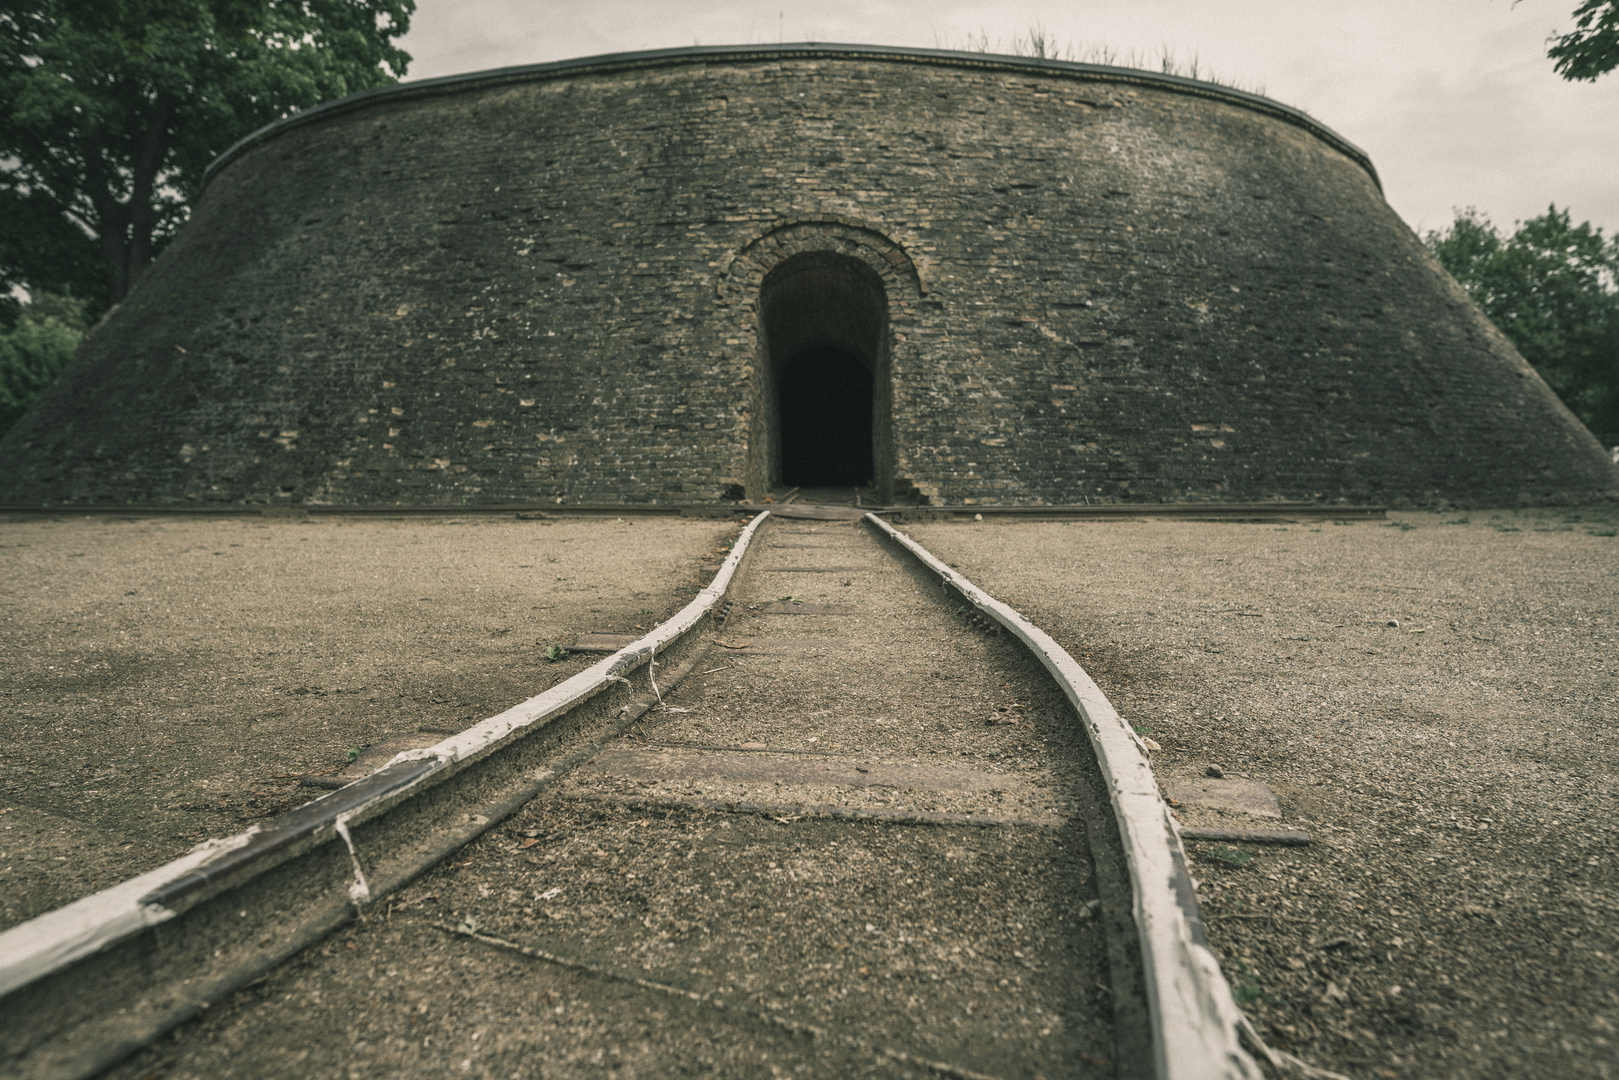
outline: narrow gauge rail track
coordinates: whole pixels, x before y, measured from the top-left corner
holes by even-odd
[[[263,825],[0,934],[0,1073],[34,1079],[177,1070],[181,1073],[536,1076],[596,1066],[677,1072],[994,1076],[1110,1075],[1171,1080],[1259,1076],[1240,1036],[1253,1038],[1204,939],[1180,843],[1139,741],[1078,664],[1044,634],[881,520],[781,521],[762,513],[746,527],[712,584],[671,621],[551,690]],[[346,949],[309,949],[345,926]]]

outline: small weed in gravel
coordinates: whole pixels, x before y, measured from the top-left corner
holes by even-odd
[[[1266,1001],[1270,1000],[1255,980],[1255,974],[1245,962],[1238,960],[1235,964],[1237,978],[1233,979],[1233,996],[1240,1005],[1247,1006],[1259,1001]]]
[[[1236,849],[1222,846],[1211,849],[1203,853],[1203,858],[1232,867],[1243,867],[1252,861],[1252,854]]]

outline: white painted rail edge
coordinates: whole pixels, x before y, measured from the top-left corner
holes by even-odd
[[[409,750],[396,755],[388,764],[412,760],[435,759],[445,764],[474,761],[502,745],[511,735],[561,713],[602,688],[610,680],[654,658],[658,651],[690,630],[724,596],[756,532],[768,515],[768,511],[758,514],[741,533],[711,583],[670,620],[657,626],[649,633],[550,690],[425,749]]]
[[[39,916],[0,933],[0,997],[174,916],[174,911],[142,900],[165,886],[207,868],[210,862],[249,845],[261,830],[257,825],[231,837],[203,842],[187,854],[153,870]],[[344,824],[357,824],[444,777],[445,773],[477,760],[593,696],[608,683],[653,660],[657,652],[694,627],[725,594],[756,532],[769,515],[765,511],[754,518],[742,531],[711,583],[677,614],[645,636],[554,687],[429,748],[402,752],[387,764],[425,760],[434,763],[405,789],[391,791],[341,815]]]
[[[989,596],[900,531],[870,513],[865,519],[905,548],[998,623],[1023,641],[1057,680],[1082,719],[1110,795],[1129,869],[1148,1003],[1157,1080],[1259,1080],[1263,1073],[1239,1042],[1239,1030],[1245,1022],[1215,957],[1193,929],[1194,905],[1177,826],[1159,792],[1144,745],[1081,666],[1049,636],[1010,607]]]

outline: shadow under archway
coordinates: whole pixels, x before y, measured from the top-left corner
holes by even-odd
[[[873,373],[856,355],[833,347],[804,350],[780,365],[777,372],[780,444],[781,482],[790,486],[817,487],[850,487],[868,485],[874,476],[873,425]]]
[[[770,272],[762,283],[759,304],[761,357],[756,404],[761,424],[754,430],[751,473],[766,485],[782,484],[804,487],[854,487],[873,483],[884,502],[892,495],[892,455],[890,361],[887,294],[879,275],[858,259],[832,252],[807,252],[790,258]]]

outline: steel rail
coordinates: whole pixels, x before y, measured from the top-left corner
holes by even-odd
[[[684,657],[662,680],[665,690],[695,665],[705,647],[690,640],[734,584],[768,511],[749,522],[711,584],[670,621],[563,683],[430,748],[400,753],[378,772],[238,835],[205,843],[181,859],[0,933],[0,1074],[22,1078],[81,1078],[101,1071],[293,956],[468,843],[590,757],[652,703],[651,693],[637,697],[628,677],[658,657]],[[1159,794],[1145,748],[1079,664],[1045,633],[873,513],[863,521],[941,579],[945,587],[1017,638],[1055,679],[1085,727],[1108,800],[1087,816],[1109,932],[1119,1075],[1164,1080],[1258,1080],[1261,1074],[1239,1039],[1248,1028],[1205,937],[1176,822]],[[1103,839],[1116,830],[1119,867],[1110,867]],[[1145,1016],[1144,1032],[1131,1030],[1130,1011]]]
[[[1142,982],[1148,1006],[1153,1076],[1158,1080],[1259,1080],[1262,1072],[1240,1043],[1247,1025],[1207,940],[1176,822],[1159,791],[1145,746],[1078,662],[1049,636],[1009,606],[989,596],[905,534],[872,513],[864,520],[942,579],[946,587],[1017,638],[1054,678],[1080,717],[1106,785],[1128,873],[1129,896],[1140,952]]]
[[[613,732],[653,703],[653,693],[638,696],[628,677],[660,658],[690,654],[693,632],[726,595],[768,514],[760,514],[743,530],[711,583],[677,614],[640,639],[539,695],[426,749],[404,751],[372,775],[232,837],[207,842],[175,861],[0,932],[0,1076],[75,1080],[101,1071],[284,961],[474,839],[593,754],[598,743],[578,730],[593,719]],[[558,765],[554,747],[531,737],[544,731],[583,745]],[[678,668],[663,677],[665,686],[683,674]]]

